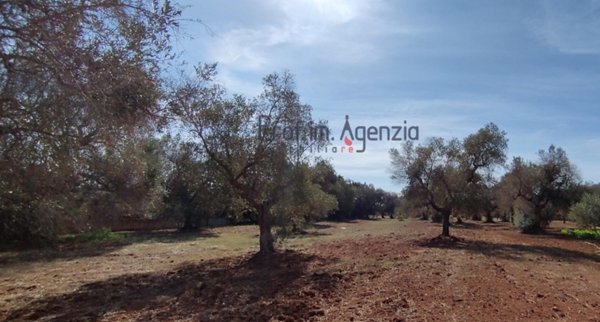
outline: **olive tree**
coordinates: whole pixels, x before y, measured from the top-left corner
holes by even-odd
[[[405,142],[401,149],[394,149],[390,151],[391,161],[392,179],[404,184],[404,198],[414,199],[412,203],[428,207],[442,215],[442,236],[449,236],[450,217],[454,212],[469,208],[473,200],[472,193],[483,181],[486,173],[492,171],[495,166],[502,165],[505,161],[505,153],[507,146],[506,132],[502,131],[494,124],[490,123],[462,141],[452,139],[448,141],[438,137],[429,139],[425,144],[416,146],[412,141]]]
[[[507,173],[503,176],[499,184],[499,188],[502,193],[508,195],[511,208],[519,218],[515,223],[524,233],[534,233],[543,230],[559,211],[568,211],[571,199],[570,194],[574,186],[578,184],[579,177],[575,168],[570,162],[564,149],[551,145],[547,151],[543,150],[538,151],[539,162],[528,162],[519,157],[514,158]]]
[[[67,0],[31,1],[9,0],[0,4],[0,143],[0,220],[0,241],[28,241],[51,238],[57,218],[73,215],[81,204],[79,197],[86,199],[81,187],[100,187],[91,177],[95,177],[97,160],[110,158],[106,150],[123,143],[122,139],[134,137],[140,128],[153,128],[161,119],[160,64],[171,57],[169,40],[177,26],[179,11],[170,1],[104,0]]]
[[[299,127],[309,126],[311,110],[309,106],[301,103],[298,95],[294,89],[294,81],[292,75],[287,73],[267,75],[263,80],[264,92],[252,100],[239,95],[228,96],[223,88],[212,81],[216,73],[216,65],[205,65],[196,69],[196,78],[186,80],[177,87],[170,102],[170,106],[183,125],[196,136],[206,155],[216,166],[222,176],[236,194],[257,214],[260,231],[260,254],[268,254],[274,251],[272,231],[273,208],[282,198],[293,177],[288,175],[294,162],[301,159],[300,155],[306,153],[306,144],[300,144],[297,138],[289,134]],[[301,138],[309,144],[310,138]]]

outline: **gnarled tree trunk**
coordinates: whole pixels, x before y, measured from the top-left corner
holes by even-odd
[[[450,221],[451,211],[446,210],[442,212],[442,236],[446,236],[446,237],[450,236],[449,231]]]

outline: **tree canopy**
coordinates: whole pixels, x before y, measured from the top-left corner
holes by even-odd
[[[0,7],[1,22],[0,27],[0,181],[2,228],[1,236],[4,242],[33,240],[50,238],[56,226],[61,225],[92,212],[89,195],[114,194],[116,188],[105,180],[106,163],[113,163],[113,168],[123,161],[126,146],[161,123],[161,65],[171,56],[170,39],[177,26],[177,20],[180,13],[168,0],[146,2],[130,0],[88,0],[83,1],[4,1]]]
[[[491,123],[461,141],[455,138],[448,141],[438,137],[429,139],[427,143],[417,146],[411,141],[406,142],[401,149],[394,149],[390,151],[393,179],[405,185],[404,196],[410,198],[413,204],[428,207],[439,213],[442,217],[442,236],[449,236],[450,217],[453,212],[468,208],[473,201],[471,191],[481,188],[486,174],[496,166],[502,165],[506,158],[505,153],[507,146],[506,132],[501,131],[495,124]]]

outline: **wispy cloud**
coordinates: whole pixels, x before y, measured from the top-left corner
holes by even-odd
[[[600,54],[600,1],[593,0],[567,1],[550,0],[542,2],[542,16],[534,20],[535,30],[538,36],[551,46],[564,53],[577,54]]]
[[[260,71],[291,67],[302,63],[304,57],[319,56],[337,64],[368,64],[382,56],[381,49],[377,42],[377,36],[393,33],[408,33],[409,31],[387,21],[377,19],[377,14],[382,4],[378,1],[294,0],[289,1],[270,1],[271,6],[277,8],[279,15],[263,16],[264,22],[257,26],[235,28],[220,34],[208,51],[208,57],[220,63],[222,68],[234,71]],[[289,56],[294,52],[302,52],[302,56]]]

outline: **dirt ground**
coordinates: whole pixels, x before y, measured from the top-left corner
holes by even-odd
[[[252,257],[256,246],[247,246],[249,240],[255,240],[255,227],[233,227],[184,237],[172,235],[125,245],[95,245],[53,250],[6,253],[0,254],[0,320],[105,321],[294,321],[298,320],[337,321],[600,321],[600,254],[598,245],[560,236],[556,225],[546,235],[532,236],[520,234],[506,224],[469,222],[451,228],[451,232],[457,239],[453,241],[433,239],[440,231],[439,225],[420,221],[379,220],[348,223],[322,223],[308,236],[291,240],[270,260]]]

